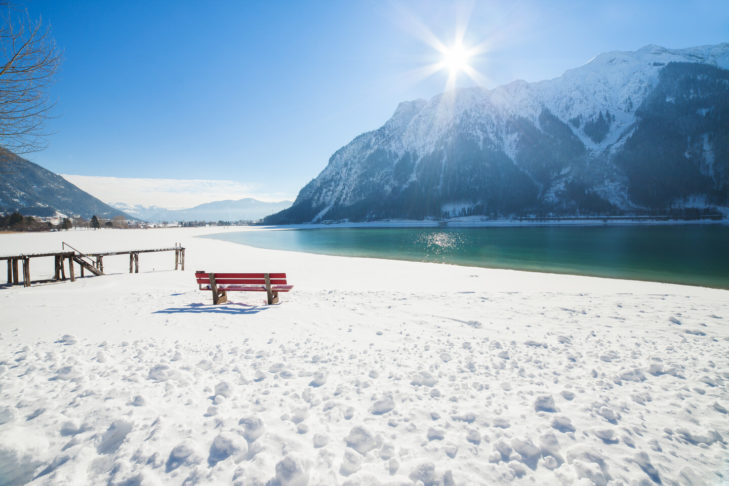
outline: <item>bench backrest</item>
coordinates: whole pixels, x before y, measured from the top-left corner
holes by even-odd
[[[216,285],[266,285],[265,273],[219,273],[211,272],[214,276]],[[269,273],[270,285],[287,285],[286,273]],[[210,285],[210,273],[198,271],[195,275],[198,285]]]

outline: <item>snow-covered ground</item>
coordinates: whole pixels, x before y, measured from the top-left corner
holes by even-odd
[[[140,255],[140,274],[129,274],[127,257],[106,257],[107,275],[69,282],[0,289],[0,484],[198,484],[290,485],[371,484],[721,484],[729,482],[729,295],[728,291],[663,284],[263,250],[194,236],[221,230],[211,229],[113,230],[0,235],[0,255],[60,249],[62,239],[84,251],[167,247],[179,241],[187,248],[187,270],[174,272],[172,253]],[[197,290],[192,272],[197,271],[286,271],[295,288],[275,306],[265,306],[262,293],[231,293],[229,305],[211,306],[211,293]],[[32,260],[33,278],[52,275],[52,261]]]

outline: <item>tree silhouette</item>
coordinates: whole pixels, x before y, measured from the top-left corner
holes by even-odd
[[[49,28],[43,25],[41,19],[32,21],[27,11],[19,9],[8,2],[0,1],[0,145],[14,153],[27,153],[45,148],[42,129],[43,124],[53,103],[48,98],[48,88],[54,77],[60,63],[60,58]]]

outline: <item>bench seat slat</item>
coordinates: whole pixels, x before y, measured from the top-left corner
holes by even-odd
[[[233,284],[250,285],[254,285],[265,284],[265,279],[240,279],[218,278],[216,274],[215,280],[217,284]],[[288,282],[284,279],[270,279],[270,284],[281,284],[285,285]],[[209,284],[210,282],[209,278],[207,279],[197,279],[199,284]]]
[[[220,290],[231,291],[261,291],[265,293],[266,289],[265,285],[219,285],[216,287]],[[271,288],[274,291],[282,292],[286,292],[290,291],[293,287],[293,285],[272,285]],[[202,288],[202,290],[211,290],[210,284]]]
[[[213,272],[216,277],[216,281],[219,278],[240,278],[244,279],[249,278],[264,278],[264,273],[221,273]],[[277,278],[286,279],[286,273],[269,273],[269,277],[273,279]],[[207,277],[209,273],[205,272],[200,273],[196,273],[196,277]]]

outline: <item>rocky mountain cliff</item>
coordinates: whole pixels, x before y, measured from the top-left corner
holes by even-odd
[[[535,83],[517,81],[492,90],[473,88],[447,92],[431,99],[401,103],[390,120],[377,130],[359,136],[331,157],[326,168],[301,190],[292,207],[264,219],[270,224],[333,220],[371,220],[389,218],[443,218],[473,215],[492,217],[657,214],[681,207],[729,212],[729,43],[675,50],[650,45],[634,52],[608,52],[556,79]]]
[[[60,176],[14,154],[0,147],[0,212],[10,212],[18,210],[24,215],[41,216],[53,216],[60,214],[67,216],[80,216],[86,218],[90,218],[94,215],[105,218],[112,218],[116,216],[132,219],[124,213],[106,204],[70,183]]]

